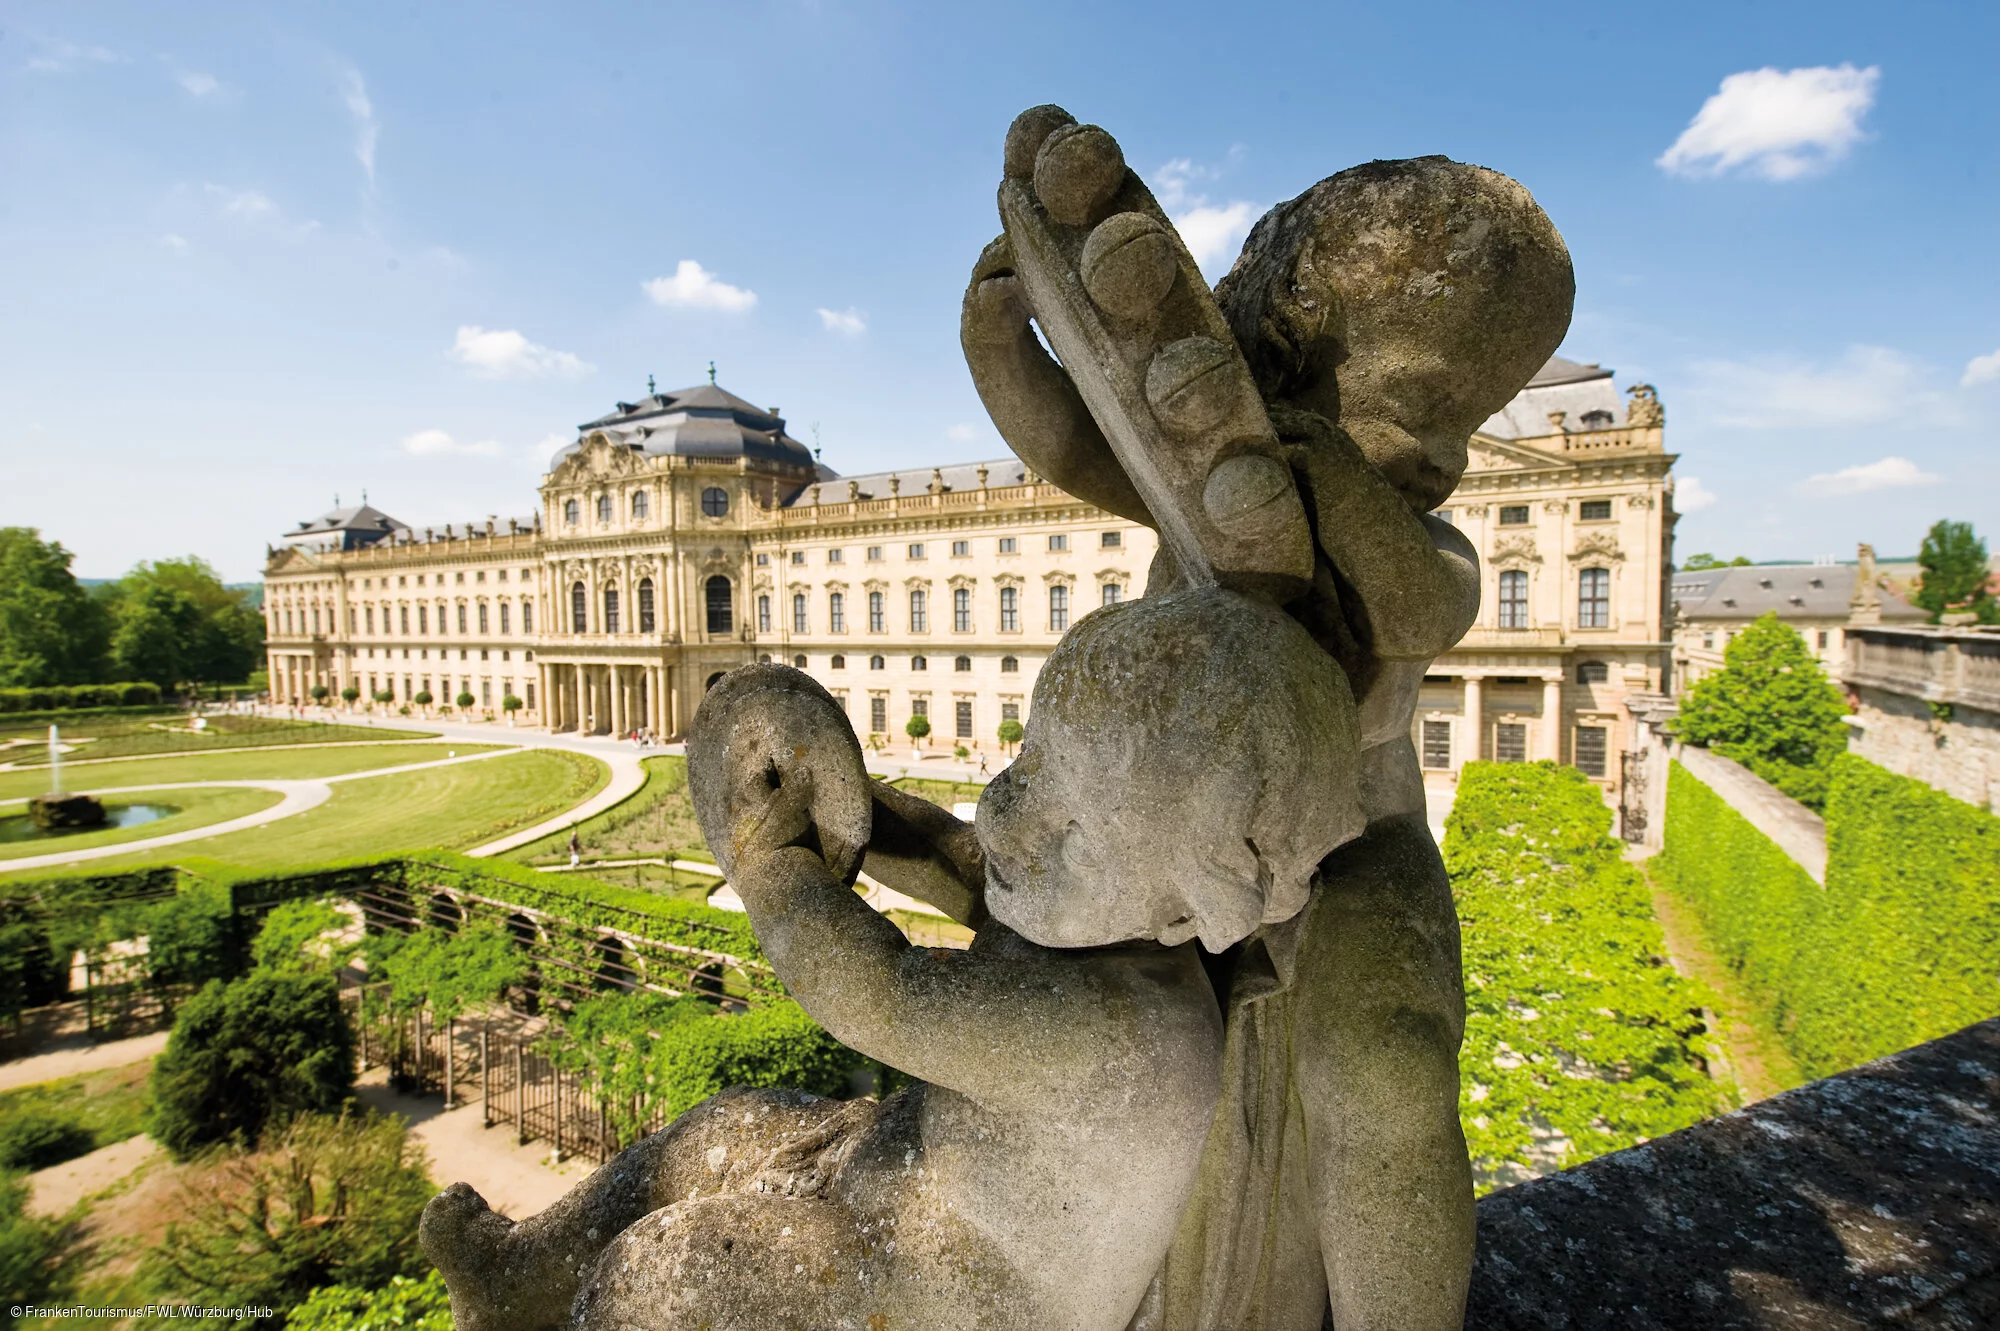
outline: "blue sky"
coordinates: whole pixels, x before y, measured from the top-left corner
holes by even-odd
[[[115,576],[137,559],[196,552],[236,579],[256,576],[267,539],[359,492],[417,527],[529,512],[545,448],[622,397],[701,381],[712,358],[724,386],[783,412],[843,472],[999,454],[956,347],[959,292],[978,247],[994,234],[1001,137],[1013,113],[1050,99],[1115,133],[1219,277],[1256,214],[1356,161],[1439,152],[1499,169],[1526,183],[1564,232],[1576,261],[1579,301],[1564,353],[1658,385],[1683,480],[1679,550],[1776,557],[1912,551],[1930,520],[1951,515],[2000,538],[1994,419],[2000,411],[2000,97],[1990,76],[2000,11],[1975,5],[1682,5],[1619,13],[1600,5],[906,5],[754,0],[726,6],[156,5],[3,2],[0,28],[0,524],[35,524],[76,551],[82,575]]]

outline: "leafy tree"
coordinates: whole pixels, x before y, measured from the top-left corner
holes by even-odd
[[[1984,623],[2000,622],[2000,608],[1991,592],[1987,542],[1977,537],[1971,523],[1942,520],[1932,525],[1920,548],[1918,562],[1923,571],[1912,598],[1915,604],[1930,612],[1931,623],[1938,623],[1945,612],[1970,610]]]
[[[927,717],[921,714],[914,714],[907,721],[905,727],[906,734],[914,740],[920,740],[929,735],[931,731],[931,725]]]
[[[481,922],[465,926],[453,934],[440,928],[423,928],[409,934],[387,933],[373,936],[368,943],[371,978],[378,976],[390,984],[391,1001],[402,1008],[427,1007],[439,1021],[453,1019],[470,1007],[493,1000],[508,987],[522,982],[527,968],[521,954],[507,934],[493,924]]]
[[[389,704],[394,702],[394,694],[392,690],[382,689],[373,693],[372,698],[374,702],[381,704]]]
[[[434,701],[433,695],[427,690],[423,690],[414,695],[411,701],[422,707],[429,707]]]
[[[205,883],[193,885],[153,907],[146,923],[148,964],[155,983],[201,985],[212,979],[226,979],[236,973],[240,966],[235,917],[226,888]]]
[[[194,659],[189,649],[199,627],[200,612],[193,600],[183,593],[164,586],[143,584],[112,599],[114,624],[111,642],[112,669],[122,678],[150,681],[169,691],[185,680],[195,678]]]
[[[302,1115],[267,1133],[258,1151],[225,1154],[183,1178],[175,1204],[178,1213],[146,1264],[155,1282],[204,1303],[265,1304],[284,1311],[296,1307],[321,1286],[337,1284],[368,1290],[429,1270],[417,1242],[418,1219],[433,1190],[420,1145],[409,1138],[403,1120],[394,1117]]]
[[[302,900],[283,903],[273,908],[265,917],[250,947],[253,964],[262,969],[319,972],[338,971],[358,949],[360,943],[326,937],[346,930],[351,921],[338,910],[322,900]]]
[[[1020,743],[1024,736],[1024,728],[1020,720],[1009,718],[1001,722],[997,734],[998,739],[1012,751],[1012,747]]]
[[[1736,760],[1799,801],[1817,809],[1823,807],[1831,762],[1846,749],[1846,703],[1800,635],[1769,612],[1732,637],[1725,650],[1723,668],[1700,679],[1683,699],[1675,728],[1678,737]]]
[[[453,1331],[448,1290],[441,1274],[434,1270],[420,1279],[393,1276],[387,1285],[373,1291],[347,1285],[328,1286],[314,1291],[287,1319],[287,1331]]]
[[[341,690],[340,696],[342,700],[350,705],[359,699],[362,691],[351,685]]]
[[[0,925],[0,1015],[18,1021],[21,1012],[55,1001],[67,993],[69,972],[67,957],[58,957],[47,929],[38,922],[16,919]]]
[[[1688,556],[1680,566],[1683,571],[1697,571],[1751,565],[1751,561],[1746,557],[1740,555],[1732,559],[1721,559],[1708,552],[1698,552]]]
[[[454,699],[456,706],[463,710],[472,708],[476,701],[475,697],[471,692],[462,690]]]
[[[323,703],[330,694],[330,689],[325,684],[315,684],[309,688],[308,693],[315,701]]]
[[[77,582],[70,569],[73,555],[58,543],[43,541],[35,528],[0,527],[0,686],[11,687],[88,683],[103,679],[109,624],[103,607]]]
[[[509,713],[521,710],[524,704],[522,698],[509,694],[502,698],[502,710]]]
[[[39,1218],[26,1212],[28,1190],[24,1180],[14,1174],[0,1172],[0,1289],[11,1302],[34,1303],[51,1302],[65,1297],[73,1290],[79,1259],[70,1222]]]
[[[150,1075],[153,1106],[149,1132],[178,1159],[187,1159],[207,1145],[254,1142],[267,1127],[300,1113],[337,1111],[350,1099],[354,1076],[352,1034],[340,1008],[336,984],[330,975],[258,970],[232,982],[212,981],[182,1007],[166,1048]]]
[[[249,677],[263,657],[264,621],[247,591],[229,589],[207,562],[192,556],[137,565],[108,592],[109,605],[119,632],[129,639],[124,658],[133,670],[150,669],[153,673],[132,673],[125,677],[149,679],[167,688],[181,682],[233,683]],[[163,677],[168,668],[178,672],[171,679]]]

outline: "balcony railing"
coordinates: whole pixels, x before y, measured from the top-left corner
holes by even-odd
[[[1943,704],[1961,704],[2000,713],[2000,634],[1912,628],[1852,627],[1846,633],[1848,660],[1842,676],[1849,684],[1880,689]]]

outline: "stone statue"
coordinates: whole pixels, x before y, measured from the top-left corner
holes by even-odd
[[[1649,384],[1635,384],[1627,390],[1630,400],[1627,406],[1627,425],[1634,428],[1659,427],[1664,426],[1664,408],[1658,397],[1656,388]]]
[[[701,825],[776,970],[803,1006],[848,1045],[924,1080],[884,1101],[833,1102],[782,1090],[725,1092],[624,1153],[543,1214],[513,1224],[457,1184],[426,1208],[421,1241],[446,1278],[462,1331],[533,1331],[545,1327],[952,1327],[1314,1331],[1330,1306],[1342,1329],[1458,1326],[1471,1254],[1471,1184],[1458,1123],[1456,1052],[1463,1020],[1456,925],[1409,734],[1423,670],[1471,624],[1480,594],[1476,554],[1455,528],[1427,515],[1456,485],[1471,430],[1511,397],[1560,342],[1573,292],[1567,252],[1528,194],[1507,178],[1439,158],[1373,164],[1333,177],[1262,219],[1231,276],[1213,293],[1110,135],[1040,106],[1009,130],[1000,200],[1005,235],[980,256],[964,305],[962,339],[980,394],[1029,473],[1162,532],[1146,596],[1084,616],[1038,676],[1022,753],[985,791],[974,826],[866,778],[859,746],[835,702],[799,671],[763,664],[732,672],[703,700],[688,751]],[[977,928],[964,953],[914,948],[850,889],[861,870]]]

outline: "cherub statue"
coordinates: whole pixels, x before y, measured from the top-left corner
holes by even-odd
[[[1558,233],[1524,188],[1500,174],[1437,157],[1367,164],[1333,176],[1263,217],[1214,297],[1262,406],[1263,429],[1245,423],[1232,378],[1229,421],[1178,430],[1182,380],[1141,366],[1172,358],[1153,312],[1207,296],[1178,239],[1144,224],[1160,211],[1104,133],[1043,106],[1022,114],[1010,134],[1000,208],[1007,232],[980,256],[964,301],[961,339],[979,391],[1003,437],[1030,466],[1074,495],[1162,531],[1148,598],[1249,567],[1265,578],[1244,588],[1277,599],[1342,668],[1359,703],[1365,836],[1329,854],[1301,911],[1210,963],[1228,1013],[1223,1090],[1197,1188],[1144,1325],[1178,1331],[1314,1331],[1329,1308],[1340,1331],[1460,1327],[1474,1239],[1471,1181],[1456,1105],[1464,1008],[1456,918],[1440,855],[1426,828],[1422,778],[1410,732],[1426,666],[1458,641],[1476,616],[1481,581],[1475,549],[1451,524],[1431,515],[1464,472],[1469,434],[1514,395],[1562,341],[1574,293],[1570,260]],[[1309,529],[1308,579],[1301,584],[1289,492],[1272,480],[1262,529],[1239,528],[1226,560],[1189,558],[1186,513],[1242,439],[1297,487]],[[1153,450],[1165,449],[1196,482],[1163,483]],[[1232,355],[1209,349],[1205,382],[1232,377]],[[1044,352],[1029,319],[1039,323],[1061,363]],[[1134,254],[1148,243],[1177,262]]]
[[[982,797],[972,842],[955,818],[870,783],[845,714],[811,678],[781,665],[751,665],[729,674],[704,698],[690,738],[690,781],[707,841],[744,902],[766,956],[801,1005],[846,1044],[924,1080],[884,1101],[835,1102],[788,1091],[726,1091],[624,1152],[544,1213],[513,1224],[460,1183],[430,1202],[421,1229],[422,1246],[446,1277],[459,1331],[538,1331],[542,1328],[968,1328],[1124,1331],[1140,1312],[1190,1198],[1220,1088],[1222,1017],[1193,938],[1219,947],[1297,911],[1325,854],[1362,830],[1354,707],[1342,673],[1299,624],[1275,607],[1211,585],[1108,607],[1088,615],[1058,644],[1037,681],[1023,751]],[[980,926],[966,951],[917,949],[851,889],[862,866]]]

